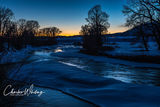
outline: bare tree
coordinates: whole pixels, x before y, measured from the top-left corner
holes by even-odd
[[[91,31],[90,33],[90,26],[86,25],[82,25],[81,28],[80,34],[83,35],[90,35]]]
[[[22,35],[25,30],[26,30],[26,26],[27,20],[25,19],[20,19],[17,21],[18,29],[18,34],[21,35]]]
[[[8,41],[8,51],[10,49],[15,50],[13,49],[17,47],[14,45],[18,43],[17,36],[18,36],[17,23],[12,21],[8,23],[5,36],[7,37]],[[20,43],[19,45],[21,45]]]
[[[88,18],[86,18],[86,20],[88,23],[88,24],[81,27],[82,28],[80,33],[84,35],[83,47],[89,50],[97,50],[101,48],[103,44],[102,34],[104,34],[108,32],[108,27],[109,29],[110,25],[108,22],[109,15],[105,12],[104,13],[101,9],[101,6],[99,5],[97,5],[95,6],[89,10],[88,14]]]
[[[10,8],[0,7],[0,34],[3,35],[6,33],[7,25],[8,24],[9,24],[14,15],[15,14],[11,11],[13,10],[8,9]]]
[[[90,25],[93,30],[94,32],[94,35],[100,36],[101,35],[108,32],[108,27],[109,29],[110,25],[108,22],[109,15],[105,12],[104,13],[101,9],[101,6],[99,5],[94,6],[92,9],[89,10],[88,14],[88,18],[86,18],[86,22],[87,20],[89,27]]]
[[[17,31],[18,33],[17,28],[17,23],[16,22],[12,22],[12,21],[8,23],[7,26],[6,32],[6,36],[11,37],[16,37],[17,35]]]
[[[10,8],[0,7],[0,36],[6,36],[7,35],[9,30],[11,26],[12,21],[11,20],[13,19],[14,15],[15,14],[11,11],[13,10],[8,9]],[[3,40],[5,39],[1,40],[2,43],[0,43],[0,47],[1,49],[0,50],[3,50],[4,49],[3,44]],[[8,37],[8,49],[9,47],[9,42],[10,42]],[[2,39],[2,37],[0,38]]]
[[[151,28],[153,35],[155,38],[158,45],[159,50],[160,48],[160,1],[158,0],[128,0],[128,5],[126,6],[125,4],[123,12],[127,17],[126,26],[132,27],[141,25],[146,23],[150,23],[152,25]]]
[[[63,32],[58,28],[56,27],[49,27],[47,28],[40,29],[40,32],[45,35],[49,37],[54,37],[60,34],[61,33]]]
[[[38,22],[39,21],[32,20],[20,19],[17,21],[18,29],[18,34],[24,36],[24,34],[27,36],[31,36],[28,34],[32,34],[33,36],[37,33],[40,26]]]
[[[32,20],[28,20],[26,23],[26,31],[31,32],[35,35],[35,34],[38,30],[38,29],[40,26],[38,22],[39,21]]]
[[[52,27],[51,30],[51,32],[52,36],[56,36],[60,34],[61,33],[63,32],[60,30],[60,29],[56,27]]]

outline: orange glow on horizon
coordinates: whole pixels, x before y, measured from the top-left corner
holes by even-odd
[[[108,34],[111,34],[124,32],[128,29],[124,28],[122,29],[109,29]],[[71,36],[80,35],[78,31],[76,32],[75,30],[74,33],[70,32],[72,33],[67,32],[69,33],[62,33],[58,36]]]
[[[69,34],[61,33],[63,34],[59,34],[59,36],[71,36],[80,35],[75,33],[76,34]]]
[[[62,33],[56,36],[70,36],[81,35],[79,33],[81,29],[78,25],[78,28],[77,25],[74,29],[74,27],[67,27],[69,28],[65,27],[58,27],[61,29]],[[118,33],[123,32],[124,32],[129,28],[117,26],[113,26],[108,29],[108,34]]]

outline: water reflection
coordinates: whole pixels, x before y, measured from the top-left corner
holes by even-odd
[[[58,48],[54,50],[54,54],[55,53],[63,52],[63,50]]]
[[[51,56],[52,53],[56,53],[63,52],[62,48],[61,50],[60,47],[57,48],[53,50],[42,50],[36,51],[32,54],[35,55],[44,57],[47,56],[45,57]]]

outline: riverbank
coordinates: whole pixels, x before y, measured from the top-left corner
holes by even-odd
[[[109,50],[105,51],[96,52],[90,51],[83,49],[82,50],[81,48],[80,53],[82,53],[95,56],[105,56],[110,58],[114,58],[124,60],[132,61],[136,62],[151,63],[156,64],[160,64],[160,54],[155,56],[155,55],[144,54],[146,53],[148,53],[144,51],[144,53],[138,54],[134,53],[136,54],[132,53],[134,52],[130,53],[132,52],[128,53],[123,53],[125,52],[121,53],[117,53],[114,51]]]

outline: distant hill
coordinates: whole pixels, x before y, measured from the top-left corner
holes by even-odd
[[[143,28],[143,32],[146,34],[150,34],[148,35],[154,34],[152,33],[153,27],[152,28],[150,23],[147,24],[138,26],[130,29],[126,31],[121,33],[109,34],[106,36],[125,36],[123,37],[127,36],[125,37],[130,36],[138,36],[137,31],[138,33],[139,28],[142,27]]]
[[[154,33],[152,32],[154,28],[152,27],[151,23],[146,23],[148,24],[141,25],[133,28],[125,32],[124,31],[122,35],[125,36],[129,36],[127,35],[132,36],[138,36],[137,32],[139,31],[140,27],[142,27],[144,33],[148,35],[152,35]]]
[[[129,42],[136,41],[137,41],[137,37],[140,35],[137,33],[139,30],[141,26],[143,30],[143,32],[147,35],[152,35],[153,34],[152,29],[153,31],[153,26],[152,28],[150,23],[147,24],[138,26],[130,29],[126,31],[121,33],[109,34],[105,35],[105,37],[109,40],[107,41],[117,42],[115,41],[122,42],[127,42],[131,41]],[[150,40],[154,40],[151,36]]]

